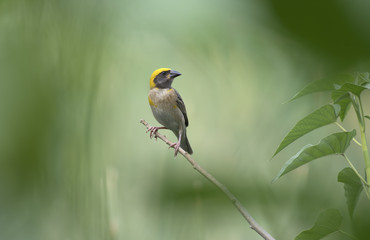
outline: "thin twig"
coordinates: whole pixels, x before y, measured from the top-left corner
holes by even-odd
[[[248,222],[250,225],[250,227],[266,240],[276,240],[272,236],[257,223],[242,205],[238,199],[230,192],[226,186],[221,183],[209,173],[205,170],[185,151],[181,148],[179,148],[179,153],[184,156],[187,160],[193,167],[197,171],[220,189],[231,201],[241,214]],[[166,137],[156,132],[155,137],[159,138],[163,141],[168,145],[173,144]],[[140,124],[141,122],[148,130],[151,126],[144,120],[140,120]]]

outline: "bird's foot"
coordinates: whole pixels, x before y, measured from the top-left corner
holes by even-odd
[[[149,132],[150,132],[150,138],[154,138],[153,137],[157,140],[157,136],[155,135],[158,130],[161,129],[167,129],[164,127],[154,127],[152,126],[148,128],[146,132],[146,133]]]
[[[169,148],[173,147],[175,150],[174,156],[177,156],[178,150],[179,152],[180,145],[180,141],[176,142],[178,143],[172,143]]]
[[[150,127],[149,127],[147,131],[146,130],[146,134],[148,132],[150,132],[150,138],[152,138],[154,136],[156,138],[158,137],[154,134],[158,131],[158,127],[154,127],[152,126]]]

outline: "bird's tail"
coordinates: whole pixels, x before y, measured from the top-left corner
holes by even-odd
[[[181,139],[180,147],[190,154],[194,153],[193,152],[192,148],[191,147],[188,139],[186,133],[186,131],[184,131],[184,132]],[[175,133],[177,137],[178,137],[178,134]]]
[[[180,144],[181,148],[185,149],[184,150],[190,154],[194,153],[193,152],[193,151],[188,140],[186,133],[183,136],[182,140]]]

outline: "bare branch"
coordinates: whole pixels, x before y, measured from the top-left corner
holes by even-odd
[[[251,229],[255,230],[256,232],[266,240],[276,240],[272,236],[257,223],[242,205],[236,197],[230,192],[226,186],[221,183],[215,178],[200,166],[188,153],[181,148],[179,148],[179,153],[184,156],[187,160],[193,167],[196,170],[206,178],[212,183],[218,187],[231,201],[241,214],[248,222],[250,225]],[[172,143],[164,136],[156,132],[155,137],[159,138],[163,141],[170,146]],[[139,121],[148,129],[151,127],[144,119]]]

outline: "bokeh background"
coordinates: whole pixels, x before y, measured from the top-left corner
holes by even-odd
[[[370,217],[369,201],[362,195],[352,221],[348,215],[342,184],[336,183],[336,175],[346,164],[343,159],[336,157],[322,159],[289,174],[275,183],[270,183],[285,161],[307,143],[316,143],[324,136],[339,129],[334,125],[314,132],[291,146],[271,160],[272,155],[280,142],[296,121],[328,101],[327,94],[315,94],[287,104],[282,104],[310,81],[342,72],[369,71],[370,57],[370,2],[335,0],[324,1],[222,0],[155,1],[95,0],[0,0],[0,239],[46,239],[51,240],[100,239],[261,239],[248,225],[222,193],[198,174],[181,156],[173,158],[173,151],[160,141],[150,140],[139,120],[144,119],[157,126],[147,101],[150,74],[159,67],[170,67],[182,73],[173,85],[181,94],[186,104],[190,123],[188,133],[196,161],[227,186],[240,200],[256,220],[277,239],[292,239],[300,232],[311,227],[320,212],[328,208],[338,208],[344,217],[343,229],[366,239],[369,235]],[[359,169],[363,169],[363,160],[358,148],[352,145],[349,155]],[[349,118],[343,125],[350,130],[356,125],[355,118]],[[369,94],[364,93],[365,111],[369,112]],[[171,140],[175,140],[173,134],[163,131]]]

